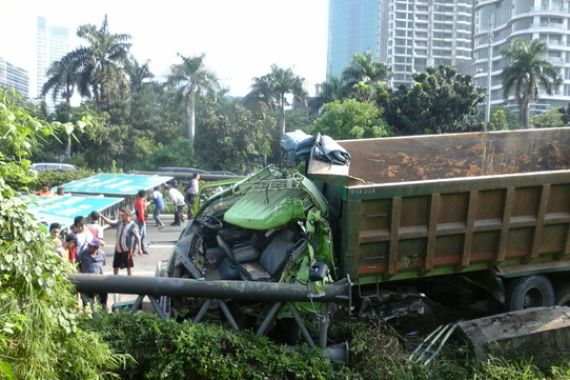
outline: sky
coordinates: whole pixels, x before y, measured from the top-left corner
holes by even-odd
[[[253,77],[259,77],[269,72],[271,64],[276,64],[284,68],[292,68],[295,73],[305,79],[305,87],[312,95],[315,84],[325,81],[326,71],[328,0],[168,0],[155,1],[109,0],[0,0],[0,57],[29,71],[31,92],[35,95],[36,18],[45,15],[48,25],[69,27],[72,49],[83,42],[74,35],[78,25],[89,23],[99,25],[107,13],[111,32],[131,34],[132,44],[131,52],[140,63],[148,60],[152,72],[158,76],[166,76],[170,65],[179,62],[178,53],[188,56],[205,54],[205,65],[216,74],[222,84],[230,90],[229,95],[242,96],[248,92]]]

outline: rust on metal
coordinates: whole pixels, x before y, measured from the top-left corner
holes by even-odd
[[[399,239],[399,234],[401,214],[402,198],[400,197],[394,197],[392,201],[391,225],[390,230],[390,242],[389,253],[388,274],[391,275],[396,272],[396,265],[398,261]]]

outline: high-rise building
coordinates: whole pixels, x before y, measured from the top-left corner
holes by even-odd
[[[37,92],[36,96],[41,96],[43,86],[47,79],[47,72],[52,62],[57,61],[69,51],[69,33],[67,28],[59,26],[54,26],[48,25],[45,17],[38,17],[37,22]],[[45,99],[49,106],[53,106],[51,97]]]
[[[0,87],[10,88],[14,89],[20,93],[24,97],[29,97],[29,76],[26,70],[11,64],[2,58],[0,56]]]
[[[339,76],[342,72],[350,63],[353,55],[357,53],[369,51],[378,57],[379,49],[379,0],[329,0],[329,23],[327,69],[327,77],[335,76]]]
[[[465,0],[381,0],[380,40],[388,43],[380,46],[380,55],[392,70],[392,87],[413,83],[412,73],[417,72],[424,72],[426,68],[444,64],[454,66],[464,73],[472,73],[473,15],[473,1]]]
[[[507,101],[503,97],[503,90],[501,72],[509,63],[507,58],[503,57],[502,52],[514,39],[522,39],[527,41],[538,40],[544,41],[548,46],[547,59],[560,70],[560,75],[563,79],[563,83],[555,89],[553,95],[548,95],[541,91],[538,101],[530,105],[531,114],[540,112],[550,107],[565,107],[570,101],[570,12],[568,1],[560,0],[485,0],[476,2],[475,9],[475,39],[474,43],[475,77],[476,83],[479,87],[488,88],[489,79],[491,83],[491,105],[506,105],[513,109],[517,109],[517,103],[513,95]],[[493,57],[489,63],[489,56]]]

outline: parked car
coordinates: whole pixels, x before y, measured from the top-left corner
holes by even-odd
[[[79,169],[75,166],[71,164],[59,163],[33,163],[32,165],[32,169],[39,172],[44,171],[57,171],[61,172],[68,171],[75,171]]]

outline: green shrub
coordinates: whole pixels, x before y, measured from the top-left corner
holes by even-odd
[[[255,339],[251,332],[234,332],[225,326],[206,324],[179,323],[172,320],[162,320],[153,315],[145,314],[119,313],[113,315],[101,316],[87,323],[87,327],[99,332],[105,341],[109,343],[116,351],[132,355],[137,362],[126,367],[120,374],[121,378],[128,379],[233,379],[331,379],[336,377],[332,365],[319,350],[311,350],[304,346],[298,347],[294,350],[287,346],[274,344],[265,338]]]
[[[81,169],[76,171],[43,171],[37,172],[36,176],[28,185],[29,191],[39,190],[45,184],[49,185],[50,187],[62,185],[62,184],[91,176],[95,174],[94,172],[90,170]]]

